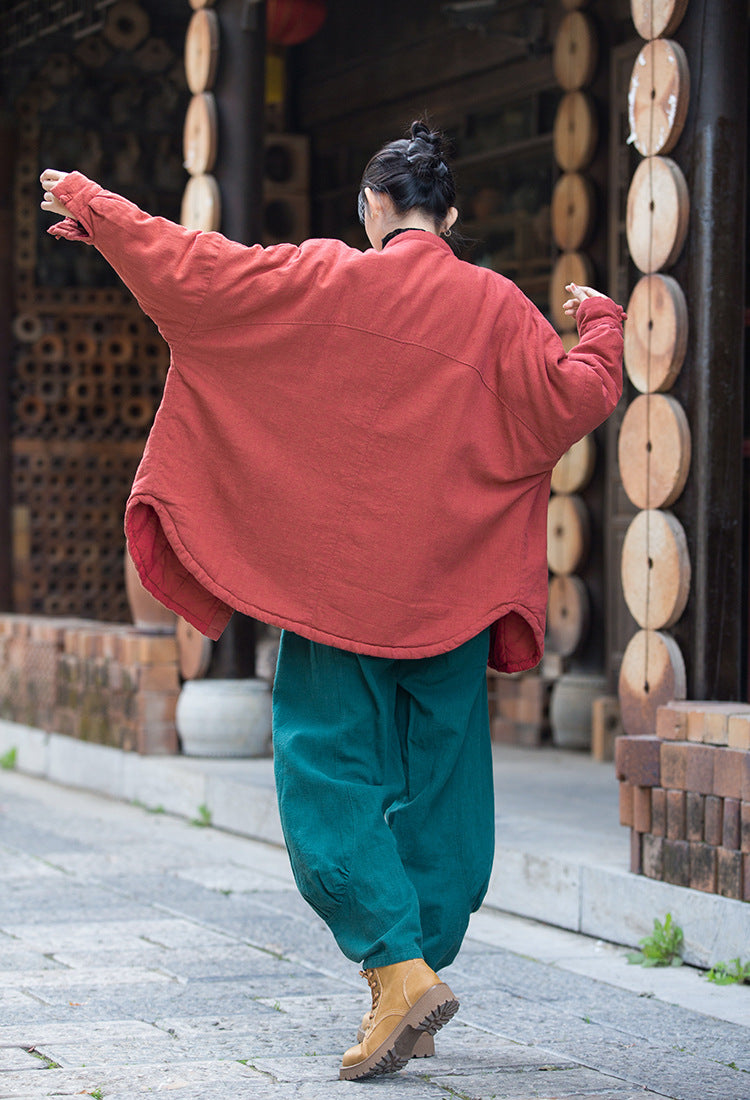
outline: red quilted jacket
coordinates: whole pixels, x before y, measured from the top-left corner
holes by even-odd
[[[76,217],[57,224],[51,233],[92,243],[112,265],[171,346],[171,364],[163,397],[128,503],[125,521],[129,547],[145,588],[211,638],[218,638],[234,609],[324,643],[367,654],[412,658],[448,651],[492,624],[491,665],[507,672],[533,667],[542,654],[547,591],[546,518],[551,469],[567,448],[607,418],[621,394],[622,310],[608,298],[587,299],[579,309],[580,344],[566,355],[556,332],[514,284],[495,272],[461,262],[439,236],[414,230],[394,237],[381,252],[355,250],[336,240],[311,240],[300,246],[249,247],[149,216],[123,198],[72,172],[52,189]]]

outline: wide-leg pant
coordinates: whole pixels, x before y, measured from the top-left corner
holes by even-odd
[[[492,768],[485,675],[489,642],[488,630],[445,655],[411,660],[370,657],[315,643],[286,631],[282,638],[274,689],[274,760],[281,821],[295,878],[302,895],[327,923],[344,955],[371,968],[422,956],[434,970],[449,964],[458,953],[471,913],[479,907],[488,887],[494,851],[494,818]]]

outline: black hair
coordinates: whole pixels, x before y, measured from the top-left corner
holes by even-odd
[[[431,130],[426,121],[418,120],[411,124],[408,137],[385,144],[369,161],[362,176],[358,199],[358,213],[360,222],[364,225],[366,204],[365,187],[370,187],[372,191],[388,194],[399,214],[415,208],[433,216],[437,227],[446,218],[449,208],[455,205],[456,189],[453,175],[446,161],[446,142],[442,133]]]

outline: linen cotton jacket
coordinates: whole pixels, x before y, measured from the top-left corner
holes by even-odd
[[[551,470],[564,452],[611,413],[621,392],[622,310],[607,298],[586,299],[578,310],[580,344],[566,355],[554,329],[513,283],[497,273],[460,261],[438,236],[415,230],[395,236],[382,251],[361,252],[335,240],[309,240],[300,246],[244,247],[216,233],[195,232],[147,214],[78,173],[68,174],[51,189],[75,217],[52,226],[52,234],[93,243],[125,282],[171,347],[171,363],[163,397],[128,501],[125,524],[129,548],[145,588],[208,636],[218,638],[234,609],[323,643],[375,656],[413,658],[446,652],[492,625],[490,665],[508,672],[535,666],[542,655],[547,593],[546,522]]]

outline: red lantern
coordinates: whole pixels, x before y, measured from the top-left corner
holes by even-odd
[[[326,7],[325,0],[267,0],[266,16],[267,36],[268,40],[276,45],[290,46],[298,44],[312,37],[321,28],[326,16]]]

